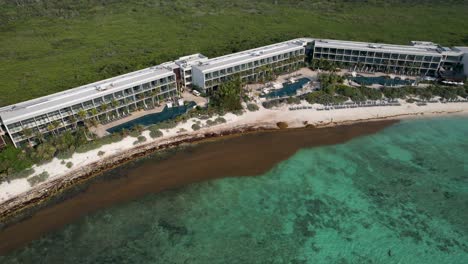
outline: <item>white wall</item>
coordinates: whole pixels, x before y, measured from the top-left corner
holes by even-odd
[[[193,84],[200,87],[204,89],[205,88],[204,81],[205,83],[204,73],[194,65],[193,67],[192,65],[192,84]]]

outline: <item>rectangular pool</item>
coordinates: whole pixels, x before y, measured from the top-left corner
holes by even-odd
[[[301,89],[304,85],[310,81],[310,79],[306,78],[301,78],[296,81],[297,82],[291,83],[283,83],[283,88],[271,90],[270,93],[266,94],[264,97],[268,98],[272,98],[288,96],[292,96],[296,95],[297,90]]]
[[[182,106],[176,106],[171,108],[165,107],[162,112],[157,113],[149,114],[121,124],[107,129],[107,132],[112,133],[119,132],[125,129],[129,130],[130,129],[137,125],[147,126],[151,125],[168,120],[172,119],[178,116],[186,113],[190,109],[197,104],[194,102],[187,102],[189,103]]]

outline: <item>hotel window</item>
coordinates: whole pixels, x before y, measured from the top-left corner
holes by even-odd
[[[432,58],[433,57],[427,56],[425,56],[424,59],[424,61],[430,62]]]
[[[399,59],[402,60],[406,60],[407,56],[406,54],[399,54]]]
[[[329,52],[329,48],[323,48],[322,51],[324,53],[328,53]]]
[[[390,58],[390,53],[384,53],[383,56],[383,58]]]
[[[384,55],[380,52],[376,52],[375,55],[376,58],[382,58],[382,55]]]
[[[408,55],[407,58],[407,60],[414,60],[415,58],[415,56],[413,55]]]
[[[239,66],[235,66],[234,68],[236,72],[239,71],[240,71],[240,66],[238,65]]]
[[[352,51],[350,50],[345,50],[345,54],[347,55],[351,55],[352,53]]]
[[[322,48],[320,47],[316,47],[315,50],[315,52],[322,52]]]
[[[360,56],[366,56],[367,54],[367,52],[365,51],[360,51]]]
[[[353,50],[352,53],[352,55],[357,56],[359,55],[359,51],[355,50]]]

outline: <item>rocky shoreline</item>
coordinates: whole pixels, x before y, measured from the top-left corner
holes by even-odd
[[[438,111],[410,113],[378,116],[366,118],[347,120],[324,120],[316,122],[312,122],[295,120],[289,120],[285,118],[276,118],[276,122],[259,122],[255,124],[249,123],[230,128],[211,129],[205,132],[190,133],[174,136],[160,141],[156,141],[136,146],[132,148],[104,158],[84,166],[82,166],[61,176],[37,186],[23,194],[14,197],[1,203],[0,206],[0,222],[4,222],[19,214],[27,209],[42,203],[52,197],[77,184],[92,178],[99,174],[117,167],[139,158],[146,156],[160,150],[164,150],[176,147],[182,144],[200,142],[221,137],[255,132],[274,131],[282,128],[320,128],[354,124],[366,122],[426,117],[432,117],[442,115],[466,115],[466,110],[457,110],[455,111]],[[285,127],[283,123],[287,124]]]
[[[92,178],[102,173],[127,163],[134,160],[148,155],[160,150],[165,150],[179,146],[188,143],[197,143],[206,140],[229,136],[255,132],[260,132],[278,130],[274,127],[266,127],[249,126],[238,128],[216,132],[202,133],[195,135],[184,135],[178,136],[162,144],[154,142],[144,145],[138,146],[130,150],[112,156],[91,164],[84,168],[80,168],[71,172],[66,175],[40,185],[32,189],[23,195],[15,197],[5,202],[0,205],[0,222],[8,219],[31,207],[39,204],[77,184]]]

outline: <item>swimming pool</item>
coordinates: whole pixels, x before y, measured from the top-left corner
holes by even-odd
[[[296,94],[297,90],[301,89],[306,83],[310,81],[310,79],[306,78],[301,78],[296,81],[297,82],[291,83],[283,83],[283,88],[279,89],[272,90],[267,94],[262,97],[271,98],[289,96],[297,95]]]
[[[356,77],[352,77],[348,79],[351,80],[361,85],[369,85],[378,84],[384,86],[395,86],[410,85],[414,83],[414,80],[404,80],[398,77],[392,78],[394,79],[387,77],[389,76],[368,77],[362,76],[358,76]]]
[[[171,108],[165,107],[162,112],[150,114],[146,115],[124,123],[111,128],[107,129],[107,132],[112,133],[119,132],[125,129],[130,129],[137,125],[148,126],[157,123],[172,119],[187,112],[190,109],[197,104],[194,102],[187,102],[189,103],[182,106],[176,106]]]

